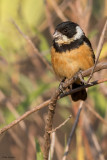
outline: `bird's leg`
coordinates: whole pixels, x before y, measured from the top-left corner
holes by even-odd
[[[82,76],[82,72],[83,71],[79,70],[78,75],[79,78],[83,84],[87,84],[87,83],[84,79],[83,74]]]
[[[61,93],[65,92],[63,90],[63,84],[65,81],[66,77],[64,77],[60,83],[59,85],[59,89]]]
[[[87,83],[87,81],[85,81],[83,75],[82,74],[82,70],[80,70],[79,69],[78,76],[82,83],[86,85]],[[92,84],[90,83],[89,83],[87,84]]]
[[[86,84],[86,82],[83,77],[82,72],[80,69],[74,76],[73,78],[75,82],[76,81],[79,79],[80,79],[80,81],[84,84]]]

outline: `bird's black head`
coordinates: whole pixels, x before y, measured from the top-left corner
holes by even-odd
[[[67,22],[62,22],[61,24],[57,25],[55,32],[53,35],[55,42],[56,42],[60,45],[64,44],[68,44],[75,41],[75,40],[80,39],[83,35],[84,37],[84,33],[78,24],[75,23],[70,21],[65,21]]]
[[[72,38],[76,33],[76,28],[78,25],[77,24],[70,21],[66,21],[68,22],[62,22],[61,24],[57,25],[56,30],[58,31],[69,38]]]

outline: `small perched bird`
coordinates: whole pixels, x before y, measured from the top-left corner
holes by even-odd
[[[87,69],[93,66],[95,61],[95,57],[91,44],[89,40],[85,35],[85,34],[78,24],[75,23],[70,21],[65,21],[67,22],[63,22],[57,26],[53,35],[53,45],[51,49],[51,60],[54,71],[57,76],[58,77],[62,80],[66,78],[70,79],[78,73]],[[82,90],[72,94],[71,95],[73,101],[84,100],[86,100],[87,96],[87,94],[86,89],[82,89]],[[72,85],[72,89],[76,88],[85,84],[78,78]]]

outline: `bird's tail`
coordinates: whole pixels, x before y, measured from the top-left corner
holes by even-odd
[[[87,94],[86,89],[83,89],[79,91],[72,94],[71,95],[72,100],[75,101],[81,100],[85,101],[87,97]],[[79,82],[74,82],[72,85],[72,89],[74,89],[84,85],[82,82],[78,83]]]

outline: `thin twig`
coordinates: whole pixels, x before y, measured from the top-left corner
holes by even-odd
[[[95,62],[94,66],[90,75],[87,82],[88,84],[93,75],[95,69],[98,62],[99,58],[103,45],[106,31],[107,27],[107,20],[106,20],[103,30],[101,34],[100,38],[97,49]]]
[[[51,13],[49,9],[49,5],[47,0],[45,0],[45,7],[46,13],[45,11],[46,15],[46,16],[48,23],[49,26],[48,27],[51,34],[52,36],[55,30],[53,23],[53,19]]]
[[[94,110],[92,108],[89,104],[85,104],[89,111],[95,116],[103,123],[106,125],[107,125],[107,121],[105,120]]]
[[[69,0],[63,0],[61,4],[58,5],[58,6],[63,13],[64,13],[64,12],[69,5],[69,3],[68,5]],[[44,20],[41,24],[38,29],[41,33],[42,32],[49,27],[48,24],[49,26],[47,19],[44,19]],[[55,22],[58,16],[57,17],[56,10],[58,9],[55,9],[55,12],[50,13],[52,14],[52,21]]]
[[[34,52],[42,61],[51,72],[53,72],[51,67],[43,56],[43,55],[40,54],[42,53],[39,53],[38,49],[37,49],[32,41],[28,36],[23,33],[19,27],[15,22],[16,21],[12,20],[11,21],[18,31],[26,41],[33,50]]]
[[[87,114],[84,114],[83,127],[84,130],[87,136],[89,144],[91,144],[90,147],[90,148],[95,160],[97,159],[100,160],[105,160],[104,155],[102,153],[101,146],[98,141],[96,135],[94,133],[89,121],[89,118],[85,115]]]
[[[51,3],[53,8],[57,14],[58,17],[63,21],[67,21],[68,20],[65,16],[60,8],[57,4],[57,2],[52,0]]]
[[[71,119],[72,115],[70,115],[66,120],[54,129],[53,128],[50,132],[49,130],[48,133],[52,133],[55,132],[57,132],[55,131],[59,129],[63,126]]]
[[[73,126],[68,140],[67,145],[65,149],[65,152],[62,160],[66,160],[68,154],[71,141],[71,140],[73,136],[78,123],[81,111],[82,111],[84,101],[83,103],[83,100],[80,104],[76,118],[76,119]]]

